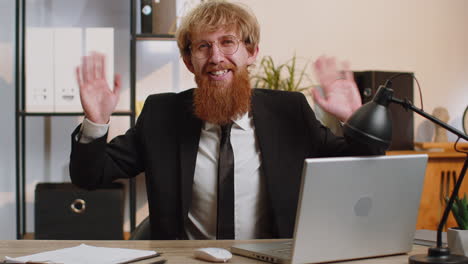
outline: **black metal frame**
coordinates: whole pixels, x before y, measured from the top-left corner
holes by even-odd
[[[135,37],[136,33],[135,31],[136,29],[134,16],[136,11],[135,6],[134,0],[130,0],[130,63],[130,95],[131,99],[130,106],[133,113],[131,117],[131,125],[135,124],[136,118],[135,111],[136,89],[136,41]],[[135,178],[131,178],[129,181],[130,197],[130,227],[132,233],[135,229],[136,223],[136,185]]]
[[[16,183],[17,227],[17,239],[22,238],[23,230],[25,230],[25,225],[23,216],[25,215],[24,204],[24,185],[21,171],[24,171],[21,152],[24,152],[22,148],[24,140],[23,134],[20,134],[21,128],[24,128],[24,120],[20,118],[19,112],[22,105],[20,101],[22,96],[21,89],[23,86],[23,75],[24,69],[23,65],[24,45],[24,17],[25,15],[24,0],[16,0],[16,4],[15,8],[16,12],[15,39],[15,101],[15,130],[16,170]]]
[[[131,109],[134,110],[136,101],[136,42],[143,40],[174,40],[174,35],[138,34],[136,28],[137,10],[139,10],[137,7],[138,2],[135,0],[130,0],[130,77],[131,105]],[[130,220],[131,232],[135,231],[136,223],[136,186],[135,179],[131,178],[129,183],[130,193]],[[132,124],[136,123],[135,122],[135,111],[133,111],[132,120]]]

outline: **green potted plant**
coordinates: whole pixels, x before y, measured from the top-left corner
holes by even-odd
[[[314,84],[307,72],[309,61],[308,61],[302,66],[298,66],[298,62],[295,54],[293,57],[282,64],[276,64],[271,56],[266,56],[261,59],[256,73],[251,76],[252,85],[256,88],[262,88],[275,90],[292,91],[302,92],[306,97],[310,105],[314,110],[318,119],[325,125],[331,129],[336,135],[342,135],[342,131],[341,126],[338,120],[318,107],[315,107],[311,95],[307,90],[313,87],[318,87],[318,85]],[[310,84],[305,86],[304,83]]]
[[[463,198],[461,199],[458,197],[455,198],[454,203],[451,209],[453,215],[458,225],[458,228],[464,230],[468,230],[468,201],[466,193],[465,193]]]
[[[453,254],[463,255],[468,256],[468,200],[466,192],[461,200],[458,196],[455,199],[451,211],[457,223],[458,227],[448,228],[447,234],[447,238],[448,246]]]
[[[288,91],[297,91],[301,92],[313,86],[301,86],[305,78],[308,78],[306,71],[308,65],[308,61],[301,69],[298,70],[296,54],[291,59],[282,64],[275,64],[271,56],[266,56],[261,59],[259,66],[258,72],[251,77],[251,81],[253,82],[253,87]]]

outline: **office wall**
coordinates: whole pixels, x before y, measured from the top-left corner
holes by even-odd
[[[14,113],[14,96],[15,92],[14,85],[14,65],[13,61],[14,55],[14,1],[6,1],[2,0],[0,3],[0,95],[0,122],[1,126],[0,139],[0,216],[0,239],[13,239],[16,237],[15,226],[15,218],[16,214],[15,205],[15,155],[14,134],[15,130]]]
[[[283,1],[257,0],[241,0],[240,2],[250,6],[257,16],[262,27],[260,55],[270,55],[279,62],[283,62],[294,54],[305,59],[314,59],[323,54],[336,56],[340,59],[351,61],[352,70],[410,71],[415,73],[421,85],[425,110],[431,113],[435,107],[442,106],[448,109],[450,116],[450,124],[457,128],[462,129],[461,117],[468,104],[468,15],[468,1],[462,0],[445,1],[435,0],[355,0],[351,1],[341,0],[305,0]],[[415,141],[430,141],[433,131],[433,124],[415,115]],[[455,137],[450,134],[448,139],[453,142]],[[419,107],[419,95],[414,100]]]
[[[425,111],[431,112],[436,106],[445,106],[449,111],[451,118],[449,123],[461,129],[461,116],[468,102],[468,16],[464,15],[468,9],[468,1],[462,0],[443,1],[439,0],[326,0],[294,0],[288,1],[266,0],[239,0],[251,8],[258,17],[262,28],[260,56],[271,55],[277,62],[284,62],[294,54],[306,60],[312,60],[323,54],[332,55],[350,61],[353,70],[414,71],[423,89]],[[10,239],[15,237],[14,174],[14,82],[13,78],[14,0],[1,0],[0,5],[0,87],[2,95],[0,99],[2,129],[0,133],[1,146],[0,155],[1,164],[0,191],[0,239]],[[30,0],[28,26],[87,26],[116,24],[122,37],[116,44],[123,52],[116,57],[116,71],[124,75],[121,110],[128,107],[128,64],[129,40],[125,32],[128,32],[128,2],[124,0],[83,0],[75,1],[53,0]],[[28,231],[33,231],[33,196],[35,184],[42,181],[68,181],[68,158],[70,149],[69,134],[79,121],[77,118],[61,117],[45,118],[28,118],[27,156],[28,200]],[[193,86],[193,77],[183,68],[172,43],[153,43],[145,42],[139,44],[138,54],[137,97],[142,101],[146,94],[165,91],[179,91]],[[429,140],[433,131],[432,125],[415,116],[416,140]],[[138,221],[147,214],[145,204],[145,190],[140,176],[139,187]],[[111,136],[124,132],[128,125],[128,118],[114,118],[112,122]],[[419,106],[419,96],[414,99]]]

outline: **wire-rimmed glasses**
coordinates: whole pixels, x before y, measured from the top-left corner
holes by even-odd
[[[204,41],[206,40],[196,42],[190,45],[190,50],[192,55],[197,58],[201,59],[208,58],[211,54],[214,43],[218,47],[219,51],[226,55],[231,55],[237,52],[239,45],[240,41],[236,36],[230,35],[224,35],[219,38],[215,41]]]

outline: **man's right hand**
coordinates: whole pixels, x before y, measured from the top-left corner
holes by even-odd
[[[108,123],[111,115],[115,109],[119,99],[121,84],[121,80],[120,75],[116,74],[114,78],[114,87],[113,92],[109,87],[105,73],[106,71],[105,56],[98,53],[93,53],[89,56],[83,57],[81,66],[76,68],[76,73],[77,81],[79,86],[81,103],[86,117],[91,121],[98,124],[104,124]]]
[[[315,102],[324,110],[344,122],[361,106],[361,99],[358,88],[353,76],[353,72],[350,70],[349,63],[343,61],[343,71],[339,71],[334,57],[321,56],[316,61],[313,66],[324,93],[323,97],[316,88],[311,91]]]

